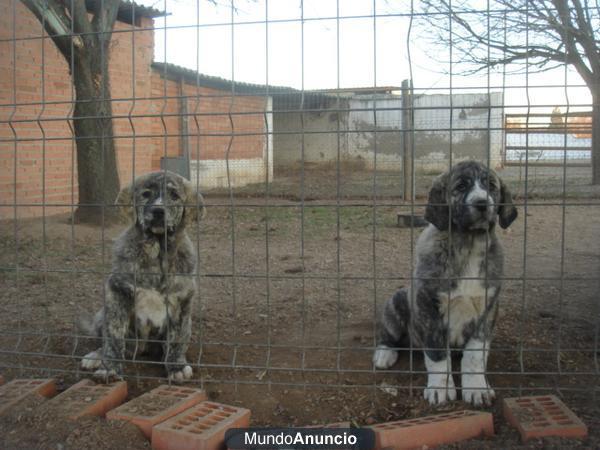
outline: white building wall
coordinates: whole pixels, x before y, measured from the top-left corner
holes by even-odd
[[[402,98],[398,95],[385,95],[375,99],[370,96],[356,96],[342,100],[343,104],[339,109],[348,109],[348,112],[305,113],[303,127],[298,113],[275,113],[275,132],[284,131],[292,134],[275,135],[275,166],[281,169],[302,162],[302,147],[304,147],[304,162],[309,164],[318,163],[336,163],[339,154],[342,161],[359,161],[369,168],[376,167],[381,170],[398,170],[402,168],[403,147]],[[490,161],[493,167],[500,165],[502,160],[503,132],[503,93],[495,92],[490,95],[490,102],[487,94],[454,94],[451,100],[449,95],[424,95],[414,97],[414,151],[416,168],[442,170],[448,166],[450,160],[477,159],[484,162]],[[340,126],[339,140],[337,131],[338,119]],[[303,145],[301,129],[305,131]]]

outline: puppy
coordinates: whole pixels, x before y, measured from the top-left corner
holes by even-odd
[[[463,401],[477,405],[490,404],[495,395],[485,376],[493,329],[498,310],[498,299],[503,271],[503,253],[495,232],[496,220],[505,229],[518,217],[510,192],[494,171],[477,162],[467,161],[458,164],[435,180],[430,192],[425,217],[430,224],[419,237],[416,246],[416,263],[412,285],[397,292],[384,306],[377,335],[378,345],[373,357],[374,367],[382,369],[390,368],[397,361],[398,353],[393,347],[399,347],[409,338],[412,346],[423,349],[428,378],[424,396],[432,405],[456,399],[456,390],[451,372],[451,358],[448,348],[462,348],[461,375]]]
[[[186,360],[186,351],[190,342],[192,314],[196,292],[195,278],[197,259],[194,247],[186,232],[186,228],[203,216],[204,209],[202,197],[186,179],[172,172],[162,171],[141,176],[119,193],[116,202],[124,215],[132,219],[132,223],[116,240],[113,250],[112,271],[106,282],[104,307],[96,314],[92,327],[95,334],[103,339],[103,347],[86,355],[81,362],[82,368],[95,371],[95,377],[103,379],[121,378],[126,339],[133,339],[137,345],[136,352],[144,353],[146,340],[163,341],[162,352],[168,376],[176,382],[191,378],[192,370]]]

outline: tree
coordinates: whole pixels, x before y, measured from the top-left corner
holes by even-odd
[[[429,30],[435,30],[433,38],[436,43],[451,46],[453,54],[452,60],[462,65],[464,74],[479,72],[491,68],[511,66],[522,72],[525,68],[530,72],[547,71],[566,64],[574,68],[589,88],[592,98],[592,184],[600,184],[600,7],[597,2],[591,6],[587,0],[489,0],[488,4],[471,0],[424,0],[425,20]]]
[[[70,71],[75,90],[76,100],[73,112],[73,124],[76,141],[77,157],[79,204],[73,219],[78,222],[99,223],[104,213],[104,219],[110,222],[117,217],[113,207],[104,209],[98,205],[112,205],[119,191],[119,180],[113,135],[112,112],[108,66],[111,36],[121,0],[97,0],[86,4],[86,0],[21,0],[43,25],[46,31],[66,61]]]

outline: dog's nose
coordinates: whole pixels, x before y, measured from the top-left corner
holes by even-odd
[[[159,220],[163,220],[165,215],[165,212],[163,207],[158,207],[156,206],[151,208],[151,213],[154,219]]]
[[[488,204],[487,200],[483,199],[478,199],[473,202],[473,205],[478,211],[483,212],[487,211]]]

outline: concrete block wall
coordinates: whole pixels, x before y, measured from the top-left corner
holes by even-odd
[[[310,164],[335,164],[339,155],[341,162],[360,162],[363,168],[397,171],[402,169],[403,143],[402,101],[400,95],[384,94],[375,98],[371,95],[356,95],[340,99],[339,112],[331,111],[337,107],[332,106],[322,112],[314,111],[304,113],[302,122],[300,112],[274,112],[275,134],[275,168],[283,169],[296,166],[302,161],[302,138],[304,142],[304,162]],[[489,100],[487,94],[432,95],[414,96],[414,148],[416,169],[442,170],[448,167],[451,154],[453,161],[472,158],[487,162],[488,157],[493,168],[501,165],[503,140],[502,124],[503,112],[501,93],[491,93]]]
[[[414,98],[415,112],[414,118],[415,126],[414,142],[417,165],[430,170],[443,170],[449,166],[451,154],[453,163],[467,159],[475,159],[485,163],[489,162],[491,167],[496,168],[502,164],[503,140],[503,97],[501,92],[491,92],[488,99],[488,93],[459,94],[449,95],[439,94],[418,96]]]

